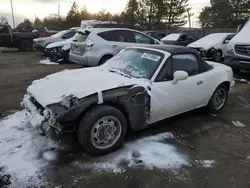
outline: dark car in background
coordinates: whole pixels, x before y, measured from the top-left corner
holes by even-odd
[[[166,36],[166,34],[162,32],[156,31],[146,31],[143,33],[145,33],[150,36],[158,40],[160,40]]]
[[[36,32],[19,32],[11,29],[10,25],[3,24],[5,25],[0,25],[0,47],[15,48],[17,48],[25,52],[29,51],[33,51],[33,39],[38,38],[39,36],[39,32],[35,31]]]
[[[198,40],[198,38],[192,34],[182,33],[174,33],[170,34],[166,36],[160,40],[162,43],[167,44],[177,45],[186,46],[191,43],[197,40]]]

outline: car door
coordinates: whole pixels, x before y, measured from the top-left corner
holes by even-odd
[[[202,74],[200,74],[198,60],[195,54],[177,54],[179,55],[174,55],[166,62],[156,78],[156,80],[152,83],[151,88],[151,112],[150,123],[151,123],[185,112],[199,107],[203,105],[203,98],[202,93],[204,88]],[[173,73],[178,70],[182,70],[188,72],[189,76],[186,80],[180,81],[173,85]]]

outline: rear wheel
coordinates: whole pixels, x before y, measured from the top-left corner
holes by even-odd
[[[110,59],[111,57],[112,59],[112,55],[104,55],[106,56],[102,57],[99,63],[99,65],[101,65],[105,63],[106,63],[106,61]]]
[[[228,97],[228,89],[226,85],[225,84],[221,84],[221,85],[217,87],[210,100],[207,106],[208,107],[208,111],[211,113],[215,114],[219,112],[225,105],[227,101]]]
[[[27,40],[23,40],[20,45],[20,47],[19,47],[21,51],[25,52],[29,52],[33,51],[33,43],[31,41]]]
[[[78,133],[79,142],[85,151],[93,155],[102,155],[110,152],[115,150],[121,146],[124,140],[126,133],[127,129],[127,125],[126,120],[123,114],[117,109],[113,107],[104,105],[106,106],[98,106],[92,109],[85,114],[79,126]]]

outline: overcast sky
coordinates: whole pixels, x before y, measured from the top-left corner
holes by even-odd
[[[60,15],[66,15],[72,4],[75,0],[13,0],[13,6],[15,17],[15,23],[17,24],[21,22],[24,18],[28,18],[33,21],[36,15],[40,18],[44,18],[46,16],[50,14],[57,14],[58,8],[58,4],[60,4]],[[112,13],[116,13],[121,12],[124,8],[126,4],[127,0],[76,0],[76,2],[80,7],[86,5],[87,9],[92,13],[96,12],[100,10],[104,9]],[[209,0],[190,0],[190,3],[193,9],[192,11],[196,14],[193,18],[194,26],[197,26],[197,16],[202,7],[209,4]],[[11,10],[10,0],[0,0],[0,16],[6,16],[10,24],[12,25]]]

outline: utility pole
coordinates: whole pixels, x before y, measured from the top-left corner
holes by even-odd
[[[13,9],[13,5],[12,0],[10,0],[11,6],[12,15],[13,23],[13,28],[15,28],[15,23]]]
[[[58,20],[60,16],[60,4],[58,4]]]
[[[189,12],[190,10],[191,9],[187,9],[188,17],[189,25],[189,29],[191,29],[191,18],[194,14]]]
[[[132,0],[132,18],[131,23],[132,21],[132,26],[134,27],[135,20],[135,16],[136,4],[136,0]]]

